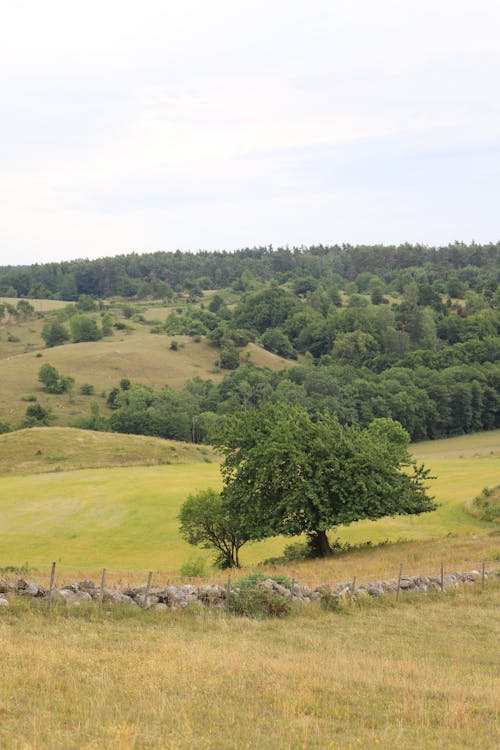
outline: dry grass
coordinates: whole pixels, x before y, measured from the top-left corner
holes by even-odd
[[[55,415],[55,424],[66,425],[89,412],[91,398],[98,398],[103,413],[108,414],[105,398],[100,398],[101,394],[106,393],[123,378],[158,389],[166,385],[179,389],[192,377],[197,376],[219,382],[226,374],[215,366],[219,351],[203,340],[196,342],[189,336],[175,336],[180,348],[176,352],[169,349],[172,337],[151,334],[148,327],[135,324],[134,330],[126,334],[119,333],[99,341],[66,345],[45,349],[39,335],[44,321],[40,319],[17,325],[13,331],[20,340],[17,344],[7,342],[5,333],[1,336],[0,345],[0,419],[17,426],[25,415],[27,403],[21,399],[34,394],[43,405],[52,409]],[[45,393],[37,379],[40,367],[47,362],[54,366],[60,373],[75,378],[74,394],[53,395]],[[255,364],[277,370],[294,364],[250,343],[241,353],[242,361],[247,351]],[[92,397],[79,395],[79,387],[85,383],[92,384],[96,395]]]
[[[498,688],[499,588],[489,584],[485,592],[469,589],[442,596],[403,597],[396,609],[393,601],[377,602],[339,614],[322,612],[316,604],[297,609],[287,621],[252,621],[204,611],[169,613],[115,611],[97,621],[94,608],[67,609],[47,614],[21,601],[0,612],[0,702],[2,706],[0,745],[9,750],[123,750],[154,749],[273,750],[379,748],[383,750],[495,750],[498,746]]]
[[[111,433],[107,433],[61,427],[41,427],[21,430],[0,435],[0,475],[9,474],[28,474],[96,468],[107,468],[138,465],[143,466],[169,464],[219,461],[219,457],[210,446],[194,444],[151,437]]]

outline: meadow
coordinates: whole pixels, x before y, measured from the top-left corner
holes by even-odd
[[[52,428],[0,435],[0,454],[9,456],[9,444],[16,445],[10,455],[20,457],[15,464],[4,463],[4,473],[0,478],[0,567],[28,564],[46,569],[53,559],[60,569],[97,570],[101,565],[119,571],[163,571],[173,576],[189,558],[200,557],[210,563],[212,553],[188,546],[179,536],[177,516],[181,504],[188,494],[209,486],[220,487],[220,474],[217,458],[208,448],[143,437],[56,430],[52,441]],[[427,464],[435,476],[430,489],[440,506],[435,512],[417,517],[411,516],[360,522],[333,530],[331,536],[351,545],[420,541],[480,537],[496,529],[494,524],[477,519],[466,511],[464,504],[484,487],[497,484],[500,473],[500,430],[447,440],[418,444],[413,447],[416,456]],[[242,562],[247,569],[267,558],[280,555],[291,539],[275,538],[242,547]],[[77,453],[79,437],[95,445],[80,451],[80,461],[87,452],[90,466],[94,455],[100,463],[97,467],[75,470],[70,445]],[[331,575],[331,566],[338,567],[338,557],[321,566],[321,575]],[[141,451],[144,462],[152,465],[122,466],[120,462],[140,460]],[[305,563],[309,581],[312,574]]]
[[[448,594],[404,595],[397,604],[387,598],[333,613],[323,611],[317,603],[295,608],[287,620],[253,620],[202,609],[167,612],[109,609],[98,619],[94,608],[43,609],[20,600],[0,611],[0,702],[2,706],[0,746],[13,750],[132,750],[145,749],[262,750],[314,748],[321,750],[373,750],[495,750],[498,746],[498,656],[500,588],[490,581],[484,591],[471,587]]]

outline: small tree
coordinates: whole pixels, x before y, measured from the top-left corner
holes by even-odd
[[[239,551],[245,542],[250,538],[236,518],[231,513],[227,505],[223,503],[221,494],[210,488],[189,496],[182,506],[179,514],[180,528],[180,533],[189,544],[202,546],[207,549],[214,549],[218,551],[216,563],[221,568],[239,567]]]
[[[38,402],[27,406],[25,418],[21,427],[49,426],[54,417],[49,409],[42,407]]]
[[[60,375],[56,368],[46,362],[39,370],[38,379],[44,386],[45,390],[49,393],[55,394],[59,394],[70,391],[74,383],[74,379],[69,376],[64,376]]]
[[[55,320],[50,322],[49,321],[44,324],[41,335],[47,347],[52,347],[63,344],[69,340],[69,332],[59,321]]]
[[[70,324],[73,341],[76,343],[92,341],[96,341],[102,338],[102,332],[98,327],[95,320],[83,314],[76,314],[71,317]]]

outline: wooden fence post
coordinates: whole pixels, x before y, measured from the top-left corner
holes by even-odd
[[[483,591],[485,587],[485,571],[486,561],[483,561],[482,566],[482,583],[481,587]]]
[[[229,610],[230,603],[231,585],[231,577],[229,573],[228,575],[226,589],[226,593],[227,609]]]
[[[148,599],[149,595],[152,576],[152,571],[150,571],[148,575],[146,589],[144,597],[143,608],[146,609],[147,607]]]
[[[106,568],[103,568],[101,582],[100,594],[99,599],[99,603],[98,608],[100,613],[100,611],[103,603],[104,591],[106,575]]]
[[[50,612],[52,601],[52,595],[54,583],[56,562],[54,562],[56,561],[52,562],[51,571],[50,582],[48,596],[48,609]]]
[[[399,573],[398,577],[397,588],[396,597],[396,601],[398,601],[400,592],[400,588],[401,580],[403,565],[404,564],[400,563]]]
[[[441,592],[445,591],[444,590],[444,567],[443,563],[441,563],[440,576],[440,584]]]

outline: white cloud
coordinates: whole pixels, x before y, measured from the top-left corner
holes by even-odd
[[[81,6],[57,0],[20,0],[4,7],[0,37],[0,83],[4,116],[0,119],[0,264],[161,248],[235,247],[256,244],[361,241],[495,239],[498,235],[496,211],[500,190],[492,176],[500,166],[498,143],[500,104],[498,94],[500,5],[494,0],[408,3],[401,0],[288,0],[152,2],[89,1]]]

